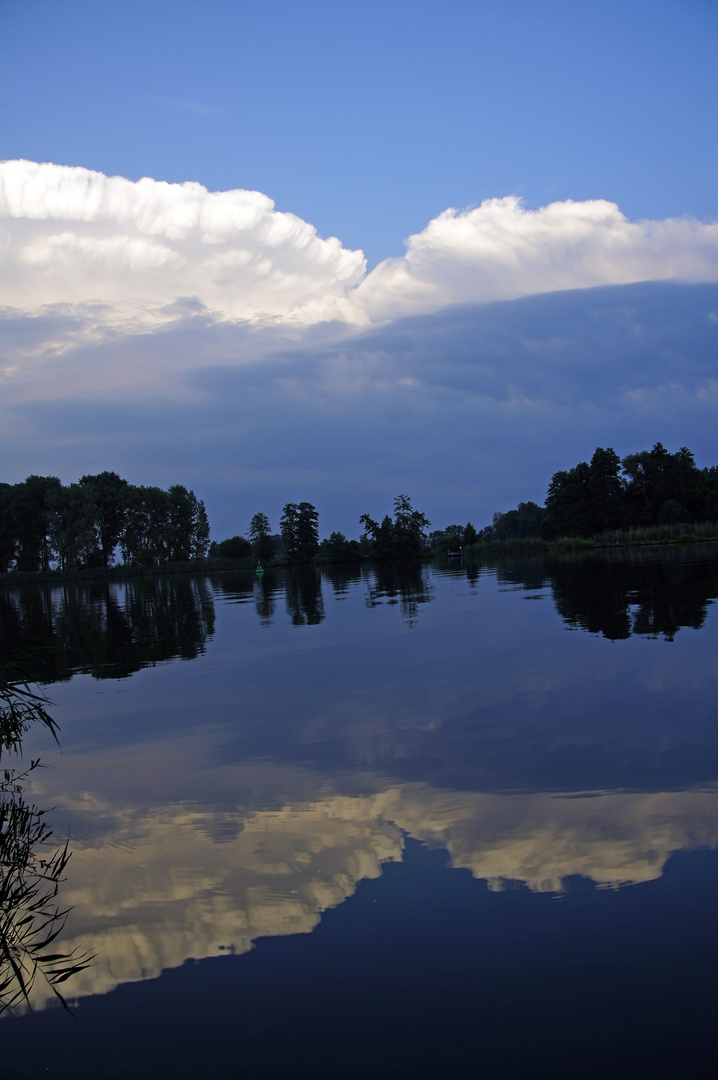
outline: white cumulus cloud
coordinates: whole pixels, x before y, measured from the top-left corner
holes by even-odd
[[[368,275],[363,252],[345,249],[337,238],[322,239],[311,224],[292,214],[277,211],[269,196],[241,189],[212,193],[196,182],[172,184],[147,178],[135,182],[76,167],[11,160],[0,165],[0,304],[27,312],[49,305],[93,305],[98,324],[134,331],[174,320],[176,301],[194,298],[214,319],[305,326],[333,320],[362,325],[382,323],[399,316],[437,311],[448,304],[482,302],[583,287],[674,279],[694,282],[718,280],[718,225],[688,219],[630,222],[615,204],[603,200],[557,202],[536,210],[526,210],[516,196],[490,199],[470,210],[447,209],[408,240],[405,255],[383,261]]]
[[[361,280],[366,270],[363,252],[344,249],[337,238],[321,239],[311,225],[291,213],[277,212],[271,199],[256,191],[210,192],[198,183],[171,184],[146,178],[133,182],[80,168],[11,160],[0,165],[0,303],[28,311],[46,304],[97,301],[112,305],[128,304],[151,309],[185,296],[193,296],[222,318],[256,320],[277,318],[305,323],[340,317],[347,290]]]
[[[486,200],[477,208],[460,211],[450,208],[431,221],[423,231],[408,238],[406,255],[381,262],[355,290],[355,298],[376,321],[403,315],[437,310],[447,304],[512,299],[525,295],[594,286],[654,280],[718,281],[718,224],[706,224],[684,218],[631,223],[614,203],[602,200],[557,202],[534,211],[524,209],[516,196]]]

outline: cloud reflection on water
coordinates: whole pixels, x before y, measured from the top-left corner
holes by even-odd
[[[72,908],[63,948],[91,948],[101,959],[72,982],[75,997],[107,992],[121,983],[151,978],[190,959],[249,951],[257,938],[311,932],[325,911],[345,902],[362,880],[380,876],[384,862],[401,860],[405,836],[447,849],[451,867],[465,868],[495,891],[520,881],[532,891],[560,893],[566,878],[579,874],[601,887],[620,887],[657,879],[673,853],[718,846],[718,790],[643,793],[579,792],[567,797],[548,793],[508,795],[438,790],[422,783],[386,786],[365,794],[347,795],[329,791],[308,799],[307,787],[327,788],[326,782],[288,768],[273,776],[270,786],[281,807],[257,810],[248,802],[230,809],[192,802],[137,806],[110,801],[98,791],[66,800],[71,819],[91,822],[92,835],[76,839],[63,897]],[[225,790],[232,782],[245,791],[257,782],[251,766],[227,768],[214,782]],[[66,779],[79,782],[91,778],[94,762],[83,756]],[[153,752],[147,767],[161,777],[167,746]],[[196,748],[188,744],[178,752],[192,754]]]
[[[63,947],[84,946],[103,958],[70,987],[78,997],[155,976],[190,959],[249,951],[257,938],[307,933],[388,862],[400,860],[407,837],[447,850],[451,866],[468,870],[496,891],[515,881],[535,892],[557,892],[576,874],[606,889],[657,880],[673,853],[718,845],[714,641],[710,604],[718,591],[715,550],[655,552],[637,559],[512,560],[456,571],[425,566],[357,570],[353,576],[277,574],[267,597],[252,575],[123,584],[124,601],[102,607],[120,586],[90,594],[91,651],[64,656],[58,631],[83,602],[82,589],[49,596],[37,610],[59,642],[52,658],[64,750],[36,783],[33,797],[53,810],[54,833],[70,836],[73,852],[62,902],[74,908]],[[110,609],[124,620],[131,651],[120,656],[145,670],[113,683],[102,659],[111,654],[112,634],[103,640]],[[168,627],[168,642],[145,634],[133,613],[149,610]],[[9,627],[23,610],[22,596],[8,594],[0,611]],[[78,665],[95,677],[66,678]],[[192,659],[185,663],[157,663],[173,654]]]

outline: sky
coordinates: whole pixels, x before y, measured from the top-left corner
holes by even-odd
[[[718,142],[716,138],[718,7],[712,0],[609,0],[603,3],[518,0],[357,0],[353,3],[148,0],[0,0],[0,478],[12,484],[35,472],[69,481],[109,468],[135,483],[185,483],[206,502],[215,539],[244,531],[259,509],[276,529],[284,502],[308,500],[320,511],[320,531],[359,535],[359,514],[383,515],[403,492],[440,528],[454,522],[482,524],[523,500],[543,501],[550,476],[610,444],[622,456],[661,441],[672,451],[688,444],[700,465],[718,464]]]

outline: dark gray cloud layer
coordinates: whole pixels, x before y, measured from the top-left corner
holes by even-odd
[[[381,328],[354,335],[327,324],[294,337],[286,330],[256,330],[214,321],[199,304],[179,308],[174,323],[156,332],[93,340],[91,312],[65,306],[31,318],[12,315],[0,321],[0,349],[15,373],[6,375],[2,422],[3,479],[14,481],[32,471],[57,473],[67,482],[88,471],[113,467],[135,482],[187,483],[206,499],[216,536],[244,530],[253,512],[263,508],[275,526],[284,501],[308,499],[319,507],[323,534],[337,528],[357,536],[359,513],[382,514],[398,492],[406,492],[437,526],[469,519],[480,525],[523,499],[543,500],[550,474],[589,457],[596,445],[612,445],[621,456],[661,440],[671,449],[690,445],[700,465],[718,462],[718,286],[645,283],[538,295],[512,301],[451,307],[434,314],[397,320]]]

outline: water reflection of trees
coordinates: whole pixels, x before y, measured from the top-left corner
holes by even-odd
[[[337,597],[346,595],[349,591],[352,585],[360,582],[362,575],[362,569],[360,564],[340,564],[332,565],[330,564],[323,567],[323,574],[331,584],[334,592]]]
[[[580,557],[575,556],[496,560],[491,564],[501,585],[533,591],[550,586],[558,613],[570,627],[600,634],[611,640],[625,639],[635,634],[672,639],[682,627],[701,628],[710,605],[718,594],[718,560],[715,552],[663,548],[648,551],[639,549],[628,552],[599,552]]]
[[[277,596],[283,592],[287,614],[294,626],[315,625],[324,620],[326,614],[322,588],[323,579],[328,581],[336,597],[346,596],[350,590],[364,579],[367,583],[367,607],[374,607],[386,603],[400,605],[402,616],[410,626],[415,624],[420,605],[431,599],[430,570],[427,564],[415,560],[402,563],[381,563],[367,567],[355,564],[323,565],[320,571],[312,567],[299,567],[276,571],[267,571],[260,577],[244,574],[212,577],[212,586],[230,602],[241,603],[252,599],[261,623],[268,626],[273,620]]]
[[[191,659],[201,654],[213,633],[215,616],[212,594],[208,581],[200,578],[154,577],[118,582],[105,582],[0,590],[0,626],[2,633],[0,659],[5,660],[28,634],[49,644],[42,652],[42,663],[31,664],[31,676],[44,682],[65,681],[77,672],[87,672],[98,678],[126,676],[139,669],[175,657]]]
[[[372,608],[384,603],[393,604],[400,603],[402,617],[411,628],[418,622],[419,604],[428,603],[432,596],[429,567],[420,561],[407,561],[402,563],[376,563],[372,570],[372,576],[367,579],[368,587],[366,601],[367,607]]]
[[[311,567],[298,567],[289,571],[285,583],[285,599],[287,612],[294,626],[313,625],[320,623],[325,618],[325,610],[321,587],[321,576],[318,570]]]
[[[274,617],[276,602],[275,598],[276,590],[276,581],[273,574],[266,572],[258,577],[256,585],[253,590],[253,596],[257,615],[262,626],[268,626],[272,624]]]
[[[278,585],[276,572],[269,570],[259,574],[254,571],[241,571],[211,575],[209,580],[214,591],[228,604],[245,604],[250,603],[254,605],[261,626],[270,626],[274,620]]]
[[[649,561],[636,559],[630,561],[607,558],[592,558],[588,564],[565,562],[551,567],[551,582],[557,610],[568,625],[603,635],[614,640],[637,634],[671,640],[682,627],[700,628],[704,623],[709,606],[718,594],[718,561],[667,551]]]
[[[260,625],[271,626],[282,591],[288,616],[294,626],[316,625],[326,618],[321,579],[327,579],[337,597],[345,596],[360,582],[365,581],[367,608],[396,603],[407,626],[416,626],[421,605],[432,600],[431,566],[417,560],[364,566],[349,565],[269,571],[260,576],[246,572],[199,577],[169,576],[0,589],[0,664],[30,635],[50,643],[39,663],[29,669],[32,678],[46,683],[69,680],[75,673],[90,673],[97,678],[117,678],[173,658],[193,659],[203,653],[215,627],[214,594],[228,603],[253,604]],[[681,627],[700,628],[705,620],[709,606],[718,593],[718,562],[715,551],[665,548],[624,552],[596,552],[587,556],[496,557],[481,563],[467,563],[459,571],[473,587],[483,573],[495,574],[500,588],[535,591],[551,588],[557,611],[568,626],[618,640],[635,634],[672,639]]]
[[[589,556],[563,555],[495,558],[482,565],[467,563],[461,570],[471,585],[476,585],[481,573],[494,571],[500,587],[532,592],[551,587],[557,611],[569,626],[617,640],[636,634],[672,639],[681,627],[699,628],[706,618],[708,607],[718,594],[718,558],[701,556],[701,552],[669,548],[595,553]],[[402,617],[409,626],[416,626],[421,605],[429,602],[433,595],[430,566],[416,560],[396,563],[380,563],[370,566],[326,566],[321,571],[339,597],[363,578],[367,581],[366,606],[372,608],[385,604],[400,604]],[[320,575],[314,569],[288,571],[284,583],[287,610],[294,625],[309,625],[325,618]],[[265,582],[257,596],[257,613],[271,620],[271,603],[277,584]]]

